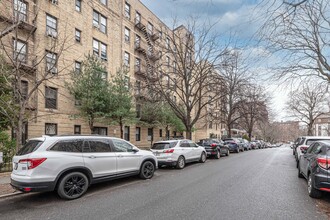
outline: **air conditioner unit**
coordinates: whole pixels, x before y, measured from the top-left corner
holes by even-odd
[[[57,38],[57,31],[56,31],[52,29],[48,29],[46,32],[46,35],[54,38]]]
[[[97,23],[93,23],[93,27],[95,28],[99,28],[99,24]]]
[[[47,66],[46,70],[51,73],[53,74],[57,74],[58,72],[57,68],[51,64],[47,64]]]

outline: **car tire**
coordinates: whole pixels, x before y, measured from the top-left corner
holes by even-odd
[[[183,169],[185,166],[185,160],[183,156],[179,156],[179,159],[178,157],[176,168],[179,169]]]
[[[218,149],[217,152],[215,156],[215,159],[220,159],[221,155],[220,151]]]
[[[199,162],[201,163],[205,163],[206,161],[207,156],[206,156],[205,152],[202,152]]]
[[[321,198],[322,194],[322,192],[315,188],[313,184],[314,180],[313,182],[313,178],[312,174],[309,174],[307,179],[308,183],[308,193],[310,197],[315,198]]]
[[[230,151],[228,149],[226,155],[227,156],[231,155],[230,154]]]
[[[155,165],[150,161],[146,161],[141,165],[140,174],[139,172],[139,177],[142,179],[149,179],[153,177],[155,170]]]
[[[296,168],[300,167],[299,166],[299,160],[297,160],[296,163]]]
[[[240,153],[240,149],[238,148],[237,147],[236,153]]]
[[[72,172],[67,174],[61,178],[58,185],[57,190],[58,195],[63,199],[72,200],[72,199],[76,199],[82,196],[87,190],[89,185],[89,181],[85,174],[84,174],[80,172]]]
[[[298,164],[298,178],[303,178],[304,177],[301,172],[300,167]]]

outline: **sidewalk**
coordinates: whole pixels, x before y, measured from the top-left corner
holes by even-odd
[[[17,191],[10,186],[10,172],[6,173],[0,173],[0,198],[3,197],[17,194]]]

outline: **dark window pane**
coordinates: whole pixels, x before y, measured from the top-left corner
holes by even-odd
[[[53,151],[71,152],[82,152],[82,147],[83,141],[62,141],[54,145],[51,149]]]
[[[118,152],[131,152],[133,148],[133,146],[126,142],[118,139],[112,139],[112,140],[114,147],[115,151]]]
[[[96,140],[94,141],[87,141],[89,142],[90,152],[111,152],[110,146],[107,140]]]
[[[18,151],[16,155],[18,156],[23,155],[25,155],[33,152],[38,149],[38,147],[44,142],[36,140],[32,140],[27,143]]]

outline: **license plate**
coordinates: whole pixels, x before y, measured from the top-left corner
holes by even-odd
[[[161,154],[158,152],[154,152],[155,157],[156,156],[159,156]]]

